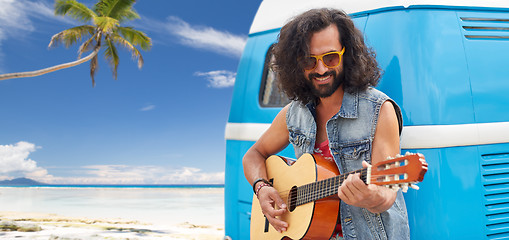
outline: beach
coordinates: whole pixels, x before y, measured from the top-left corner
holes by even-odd
[[[223,239],[224,233],[224,188],[218,188],[109,188],[35,187],[1,187],[0,192],[0,239],[154,239]]]

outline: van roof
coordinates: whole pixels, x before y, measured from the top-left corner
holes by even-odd
[[[309,9],[326,7],[342,9],[349,14],[354,14],[378,10],[387,9],[408,8],[412,6],[416,7],[420,6],[453,7],[475,7],[504,8],[509,9],[509,1],[505,0],[450,0],[446,1],[442,0],[387,0],[383,1],[377,0],[359,0],[355,1],[347,0],[263,0],[252,23],[250,30],[250,34],[280,28],[291,18]]]

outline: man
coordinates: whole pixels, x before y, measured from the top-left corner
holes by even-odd
[[[314,9],[297,16],[281,29],[278,43],[274,46],[275,68],[283,90],[293,101],[281,110],[269,128],[253,146],[246,153],[243,160],[245,177],[253,186],[264,214],[272,226],[279,232],[285,232],[289,225],[277,217],[288,211],[277,190],[267,183],[265,160],[271,155],[277,153],[292,142],[298,159],[303,153],[318,153],[336,163],[342,173],[350,172],[383,160],[400,152],[399,138],[402,127],[401,112],[398,106],[383,93],[373,88],[378,82],[381,74],[373,52],[365,45],[362,34],[344,12],[331,9]],[[348,239],[409,239],[409,229],[405,203],[401,192],[370,184],[366,185],[357,174],[348,176],[338,190],[338,196],[341,200],[340,209],[341,230],[338,236]]]

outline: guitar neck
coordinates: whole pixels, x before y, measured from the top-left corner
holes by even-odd
[[[350,172],[330,178],[297,187],[296,192],[293,196],[295,198],[293,202],[297,206],[311,202],[334,195],[338,193],[338,189],[345,179],[351,174],[360,173],[360,177],[365,183],[369,183],[368,181],[370,173],[370,167]]]

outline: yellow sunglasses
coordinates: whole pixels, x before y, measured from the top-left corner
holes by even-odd
[[[314,70],[317,66],[320,59],[324,65],[329,68],[334,68],[338,66],[341,62],[342,61],[342,57],[345,51],[344,47],[340,52],[330,52],[320,55],[313,55],[300,58],[300,62],[302,65],[303,69],[309,71]]]

